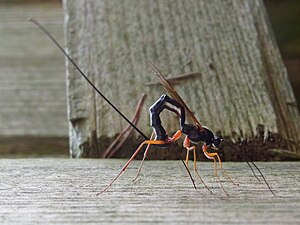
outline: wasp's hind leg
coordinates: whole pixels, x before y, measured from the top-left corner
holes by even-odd
[[[137,173],[134,179],[132,180],[133,182],[136,181],[136,180],[138,177],[140,173],[144,162],[147,156],[148,151],[150,147],[150,144],[148,144],[145,150],[143,158],[141,162]],[[152,140],[155,133],[154,130],[151,135],[150,140]]]
[[[145,150],[143,158],[141,162],[136,176],[133,180],[134,182],[137,179],[141,171],[142,167],[147,155],[149,149],[151,144],[154,145],[161,146],[166,146],[176,141],[181,137],[182,133],[179,129],[173,136],[172,138],[168,137],[166,141],[157,140],[153,140],[152,143],[147,145],[146,150]],[[152,140],[155,134],[155,132],[152,132],[150,139],[151,140]],[[160,143],[164,142],[163,143],[163,144]]]
[[[145,144],[150,145],[152,144],[159,145],[167,143],[165,141],[155,140],[147,140],[143,142],[142,142],[138,148],[136,150],[131,157],[127,162],[119,173],[103,190],[98,193],[97,192],[97,196],[103,193],[109,189],[113,184],[123,173],[127,168],[132,161],[140,151]]]

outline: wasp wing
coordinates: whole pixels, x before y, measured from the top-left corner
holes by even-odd
[[[159,70],[152,62],[148,60],[149,63],[151,64],[154,75],[155,74],[159,80],[159,81],[164,88],[170,95],[170,96],[178,102],[185,108],[186,112],[186,113],[199,128],[202,129],[202,126],[188,107],[179,95],[172,84],[165,78]]]

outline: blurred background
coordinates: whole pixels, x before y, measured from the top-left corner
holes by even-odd
[[[68,130],[66,89],[65,78],[64,58],[54,45],[34,26],[26,20],[31,17],[36,19],[46,26],[59,42],[63,44],[63,10],[61,0],[0,0],[0,129],[0,157],[41,157],[45,156],[60,157],[69,157],[68,140]],[[300,1],[288,0],[264,0],[270,21],[285,64],[287,68],[289,76],[299,108],[300,100]]]

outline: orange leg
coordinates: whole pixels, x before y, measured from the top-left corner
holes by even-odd
[[[148,151],[150,147],[150,144],[148,144],[144,153],[144,155],[139,167],[138,171],[134,179],[133,178],[133,182],[137,179],[141,171],[144,161],[146,158]],[[154,130],[151,135],[150,139],[151,141],[155,133]]]
[[[196,147],[194,146],[190,146],[191,144],[190,145],[190,140],[186,135],[183,145],[186,149],[187,150],[186,159],[186,164],[188,167],[189,151],[193,150],[194,158],[194,170],[196,174],[199,179],[210,193],[212,194],[212,192],[201,177],[197,169],[196,162]]]
[[[140,165],[139,168],[138,172],[136,176],[133,180],[134,181],[138,178],[138,174],[139,175],[142,168],[142,166],[147,155],[148,151],[150,147],[150,144],[148,144],[144,153],[144,155]],[[176,141],[181,137],[182,133],[180,130],[178,131],[174,134],[172,138],[169,138],[169,141],[174,142]],[[155,133],[153,131],[150,138],[151,141]]]
[[[171,142],[174,142],[178,140],[182,135],[182,134],[181,130],[178,130],[173,136],[171,139]]]
[[[158,140],[147,140],[141,143],[140,145],[136,150],[131,157],[127,162],[119,173],[111,182],[108,186],[98,193],[97,192],[97,196],[103,193],[109,189],[113,184],[123,173],[132,161],[140,151],[145,144],[149,145],[147,146],[154,145],[162,145],[166,144],[171,143],[177,140],[181,137],[181,132],[179,129],[174,135],[174,136],[166,141]],[[146,150],[148,151],[147,148]]]
[[[206,157],[210,159],[214,158],[215,172],[216,175],[217,173],[217,169],[216,162],[215,158],[217,158],[220,166],[220,168],[228,180],[229,181],[233,184],[238,186],[240,184],[235,183],[232,179],[228,174],[224,168],[223,170],[222,163],[222,162],[218,154],[216,153],[208,153],[207,150],[207,146],[204,147],[203,150],[203,151]]]
[[[223,168],[222,167],[222,163],[220,158],[218,154],[216,153],[211,153],[207,152],[207,146],[205,145],[203,145],[202,150],[203,148],[204,155],[209,159],[215,160],[214,161],[214,166],[215,176],[218,180],[221,188],[228,197],[229,195],[224,188],[218,175],[217,170],[217,164],[216,159],[217,159],[219,163],[220,169],[224,172]],[[229,177],[226,172],[224,173]],[[231,178],[230,180],[232,181]]]

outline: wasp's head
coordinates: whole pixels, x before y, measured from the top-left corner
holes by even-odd
[[[211,130],[204,126],[202,126],[201,130],[198,126],[189,124],[184,124],[184,126],[182,128],[182,132],[187,135],[192,142],[196,143],[201,141],[205,143],[208,146],[210,146],[215,149],[218,149],[220,145],[223,140],[221,137],[217,137]]]
[[[220,146],[222,141],[223,141],[222,137],[219,137],[215,136],[215,138],[212,144],[211,144],[214,149],[218,150]]]
[[[223,140],[222,138],[217,136],[210,130],[206,127],[203,127],[203,129],[205,133],[204,138],[204,142],[207,146],[211,146],[213,149],[217,150],[220,146],[220,145]]]

